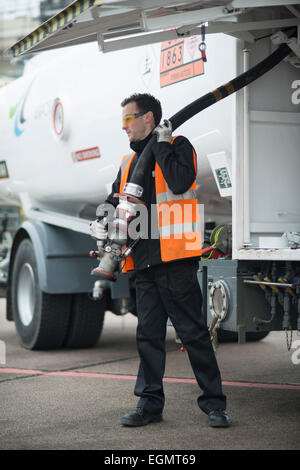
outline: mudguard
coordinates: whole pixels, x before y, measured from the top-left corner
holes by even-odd
[[[10,265],[10,273],[12,268],[15,253],[20,242],[23,238],[29,238],[32,242],[37,263],[39,287],[42,291],[50,294],[69,293],[79,293],[91,291],[95,280],[90,274],[96,262],[89,257],[89,251],[95,249],[95,241],[88,235],[52,225],[37,221],[25,221],[20,228],[15,237],[11,252]]]

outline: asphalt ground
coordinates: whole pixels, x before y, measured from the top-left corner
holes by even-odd
[[[166,345],[168,351],[164,385],[166,398],[164,421],[137,428],[122,427],[119,423],[124,413],[135,409],[137,401],[133,391],[139,361],[135,341],[136,318],[130,314],[119,318],[107,312],[102,336],[97,346],[91,349],[48,351],[27,351],[20,346],[13,323],[5,320],[5,299],[0,299],[0,337],[2,348],[2,362],[0,366],[0,395],[1,403],[0,426],[0,450],[104,450],[103,459],[123,451],[122,455],[129,456],[136,450],[157,451],[170,451],[182,455],[186,452],[206,450],[300,450],[300,363],[300,337],[294,332],[292,349],[288,352],[284,332],[272,332],[262,341],[240,345],[236,343],[219,344],[217,357],[228,402],[228,413],[232,424],[230,428],[214,429],[207,426],[206,417],[198,408],[196,400],[200,392],[193,375],[186,352],[180,352],[180,346],[176,343],[173,328],[169,326]],[[3,345],[5,345],[5,364],[3,358]]]

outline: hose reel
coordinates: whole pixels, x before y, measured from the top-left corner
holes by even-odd
[[[221,225],[214,228],[211,234],[210,239],[210,246],[206,247],[202,250],[202,254],[201,259],[205,260],[222,256],[231,255],[232,249],[232,227],[228,224],[224,224],[226,225]]]

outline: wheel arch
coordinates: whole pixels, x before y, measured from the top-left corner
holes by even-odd
[[[43,292],[51,294],[82,293],[91,291],[94,283],[94,279],[90,274],[94,266],[95,261],[89,257],[89,251],[95,248],[93,239],[89,236],[81,233],[37,221],[32,221],[26,220],[19,229],[14,238],[10,256],[7,287],[7,301],[6,314],[7,320],[13,320],[11,300],[11,279],[15,256],[21,242],[26,238],[30,239],[32,243],[37,265],[39,287]]]

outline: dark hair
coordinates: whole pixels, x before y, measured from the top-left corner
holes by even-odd
[[[153,96],[149,94],[145,93],[144,94],[140,93],[135,93],[130,96],[122,101],[121,106],[123,107],[129,103],[135,102],[138,108],[139,112],[145,112],[152,111],[153,113],[155,124],[157,126],[161,120],[162,114],[162,110],[160,101]]]

